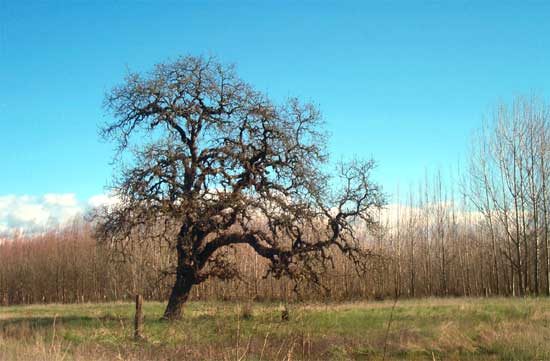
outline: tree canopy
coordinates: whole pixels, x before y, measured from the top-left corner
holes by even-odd
[[[326,172],[328,157],[326,146],[327,136],[318,106],[293,98],[278,105],[237,76],[234,66],[225,66],[213,58],[187,56],[170,63],[159,64],[147,75],[130,74],[122,84],[108,93],[105,100],[106,109],[115,117],[101,129],[102,136],[118,145],[117,159],[121,163],[111,191],[121,200],[116,206],[105,208],[97,214],[96,234],[99,240],[120,248],[130,243],[143,241],[144,237],[166,243],[175,251],[175,282],[164,317],[168,319],[178,318],[193,286],[211,277],[229,278],[234,276],[234,268],[224,256],[223,248],[244,243],[270,262],[269,273],[315,282],[317,273],[330,264],[329,247],[342,252],[361,266],[369,253],[357,236],[357,228],[373,226],[372,210],[381,207],[384,200],[380,187],[371,180],[372,160],[338,164],[335,176]]]

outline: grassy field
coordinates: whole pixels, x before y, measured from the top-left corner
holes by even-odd
[[[145,303],[144,308],[144,339],[138,342],[133,340],[133,305],[128,303],[0,307],[0,360],[266,360],[461,360],[550,360],[550,299],[432,299],[399,301],[394,308],[392,321],[388,327],[394,304],[390,301],[380,302],[336,304],[295,304],[289,306],[290,321],[281,321],[281,309],[278,304],[190,303],[186,309],[184,320],[173,324],[159,321],[164,306],[159,303]]]

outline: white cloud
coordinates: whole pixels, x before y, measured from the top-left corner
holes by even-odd
[[[16,230],[22,230],[28,232],[33,232],[42,230],[52,226],[65,224],[79,214],[83,212],[84,208],[80,205],[74,193],[69,193],[65,194],[48,194],[38,197],[26,195],[8,195],[0,196],[0,234],[10,233]]]
[[[66,194],[45,194],[43,197],[45,203],[52,205],[60,206],[65,207],[73,207],[78,205],[78,202],[74,193],[68,193]]]
[[[79,202],[74,193],[56,194],[51,193],[37,197],[26,195],[0,195],[0,237],[18,230],[26,232],[34,232],[43,230],[53,226],[63,225],[72,220],[76,216],[83,213],[88,209],[104,206],[111,207],[120,202],[118,197],[107,194],[94,195],[84,202]],[[453,204],[430,204],[427,209],[423,209],[400,204],[389,204],[380,212],[379,216],[382,223],[391,226],[395,225],[398,219],[404,220],[408,217],[421,217],[427,210],[430,218],[434,214],[429,209],[438,206],[450,212]],[[466,211],[455,209],[455,216],[458,222],[464,222],[469,220],[478,221],[483,218],[481,213],[473,211]]]
[[[94,208],[102,206],[112,206],[117,204],[120,200],[115,196],[104,194],[95,195],[83,202],[79,201],[75,193],[65,193],[61,194],[49,193],[41,196],[17,195],[0,195],[0,236],[10,234],[18,230],[31,233],[41,231],[54,226],[62,226],[74,219],[74,217],[85,212],[90,208]]]
[[[394,203],[386,205],[380,214],[380,221],[384,224],[391,226],[396,225],[399,220],[403,221],[410,217],[418,219],[427,216],[431,222],[435,221],[437,213],[443,212],[450,217],[454,214],[455,219],[459,223],[477,222],[483,220],[484,216],[481,212],[464,210],[457,205],[450,202],[442,202],[438,203],[432,203],[419,207]]]
[[[118,197],[110,195],[104,194],[100,194],[90,197],[90,198],[87,203],[89,207],[95,208],[104,206],[108,206],[109,207],[114,205],[118,203],[119,201]]]
[[[50,212],[41,204],[37,204],[18,202],[14,206],[11,210],[8,215],[8,226],[11,222],[12,225],[27,224],[43,225],[47,223],[47,222],[50,217]]]

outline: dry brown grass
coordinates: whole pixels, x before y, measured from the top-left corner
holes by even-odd
[[[329,304],[295,304],[289,306],[290,321],[281,321],[281,305],[275,304],[190,303],[183,320],[174,325],[157,321],[161,314],[163,305],[158,303],[144,304],[145,321],[144,326],[145,341],[135,342],[132,336],[132,305],[120,303],[97,305],[50,305],[0,308],[0,360],[153,360],[347,360],[383,360],[383,350],[387,349],[386,360],[550,360],[550,299],[424,299],[398,302],[394,312],[394,320],[386,337],[387,325],[393,302]]]

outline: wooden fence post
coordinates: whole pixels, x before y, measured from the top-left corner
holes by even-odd
[[[136,305],[135,320],[134,327],[135,325],[134,339],[139,340],[143,338],[142,333],[142,320],[143,322],[142,313],[142,304],[143,300],[141,295],[137,293],[136,298]]]

